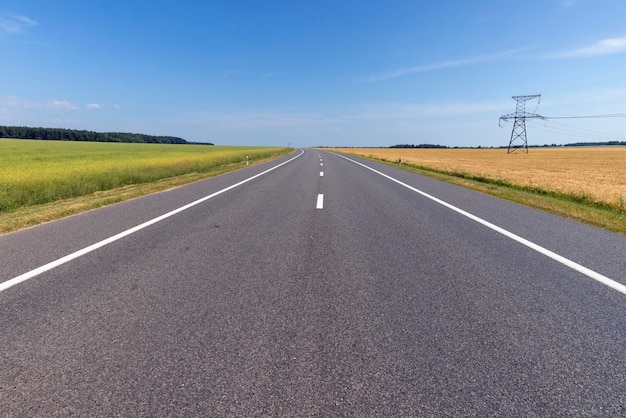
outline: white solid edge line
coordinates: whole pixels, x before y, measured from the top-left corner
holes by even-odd
[[[0,283],[0,292],[55,268],[84,255],[145,228],[177,214],[248,182],[272,171],[294,160],[303,154],[305,150],[301,150],[300,154],[282,163],[237,183],[178,208],[162,215],[96,243],[70,254],[25,273],[4,282]]]
[[[323,205],[324,195],[322,194],[318,194],[317,199],[316,209],[323,209]]]
[[[398,180],[357,161],[353,160],[342,155],[332,153],[338,156],[374,172],[415,192],[444,206],[483,225],[540,253],[562,264],[587,276],[626,295],[626,286],[618,282],[547,249],[498,226],[437,198]]]

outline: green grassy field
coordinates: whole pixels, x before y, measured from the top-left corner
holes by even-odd
[[[89,195],[98,192],[116,189],[131,185],[143,184],[193,173],[212,173],[226,166],[237,168],[245,166],[246,155],[252,162],[288,153],[288,148],[272,147],[233,147],[219,146],[107,143],[0,139],[0,214],[13,212],[21,208]]]

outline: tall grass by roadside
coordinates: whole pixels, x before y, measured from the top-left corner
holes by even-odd
[[[248,155],[250,162],[287,153],[288,149],[277,147],[234,147],[216,146],[106,143],[0,139],[0,213],[14,211],[20,208],[44,204],[138,184],[142,184],[192,173],[209,172],[217,168],[235,164],[242,168]]]
[[[536,193],[548,194],[600,207],[623,210],[626,196],[626,146],[611,146],[602,147],[556,147],[534,148],[528,153],[507,154],[504,149],[391,149],[387,148],[349,149],[339,149],[343,152],[395,162],[401,157],[402,164],[410,164],[425,170],[435,171],[487,183],[504,185]]]
[[[615,202],[606,201],[595,198],[592,195],[581,190],[577,192],[565,192],[534,185],[520,185],[503,178],[492,178],[481,175],[477,175],[464,171],[439,170],[417,165],[410,164],[409,167],[413,167],[424,171],[428,171],[462,179],[478,182],[483,184],[504,187],[521,191],[550,197],[582,204],[606,210],[622,211],[626,216],[626,208],[622,199]]]

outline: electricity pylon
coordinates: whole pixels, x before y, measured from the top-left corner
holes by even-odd
[[[514,121],[512,131],[507,153],[513,153],[520,149],[521,149],[526,153],[528,153],[527,137],[526,132],[526,126],[525,121],[529,118],[544,118],[536,113],[526,113],[525,108],[525,103],[530,100],[537,98],[539,99],[537,107],[540,102],[541,94],[535,95],[513,96],[511,97],[516,100],[516,112],[511,114],[504,115],[499,118],[499,121],[507,121],[513,117]]]

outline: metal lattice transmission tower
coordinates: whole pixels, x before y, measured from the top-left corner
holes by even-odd
[[[539,99],[537,106],[538,106],[540,102],[541,94],[536,95],[512,96],[512,98],[516,100],[516,109],[515,113],[504,115],[499,118],[500,121],[514,119],[514,122],[508,148],[508,154],[513,153],[521,149],[523,152],[528,153],[527,137],[526,130],[526,119],[533,118],[544,118],[536,113],[526,113],[525,106],[527,101],[535,99]]]

